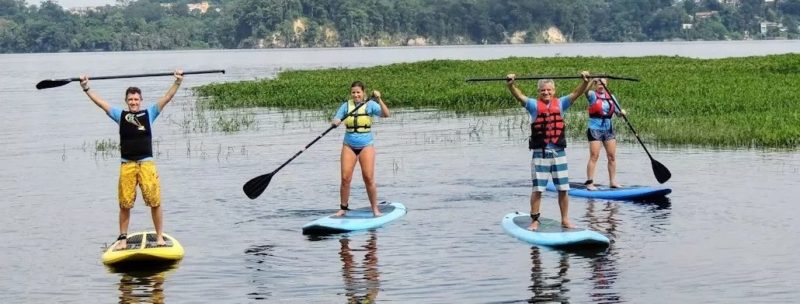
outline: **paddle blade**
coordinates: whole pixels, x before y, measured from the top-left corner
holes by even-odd
[[[267,187],[274,173],[269,173],[253,178],[243,185],[243,190],[247,197],[251,199],[255,199],[256,198],[263,193],[263,192]]]
[[[71,82],[71,80],[69,79],[50,79],[48,80],[43,80],[36,84],[36,88],[39,89],[44,89],[62,86],[67,84]]]
[[[658,182],[662,184],[669,180],[671,178],[671,174],[669,170],[662,164],[656,160],[652,159],[652,168],[654,172],[656,178]]]

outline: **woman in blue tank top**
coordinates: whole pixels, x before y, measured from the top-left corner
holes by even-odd
[[[377,188],[374,176],[375,160],[375,149],[373,145],[373,135],[371,131],[372,117],[389,117],[390,113],[388,108],[381,97],[381,93],[376,90],[372,91],[372,100],[365,100],[365,87],[362,82],[357,81],[351,84],[350,91],[351,99],[343,103],[339,108],[332,121],[335,126],[345,122],[346,130],[341,153],[340,209],[335,216],[343,216],[349,209],[350,186],[356,163],[360,163],[362,175],[372,210],[376,217],[380,216],[377,199]]]

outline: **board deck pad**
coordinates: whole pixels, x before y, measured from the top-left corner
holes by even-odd
[[[117,241],[112,244],[111,248],[115,248],[113,251],[133,250],[142,248],[142,234],[136,234],[126,239],[127,244],[126,248],[122,249],[115,249],[116,245]],[[173,247],[173,242],[171,238],[167,236],[161,235],[164,239],[166,244],[161,246],[158,246],[156,241],[157,237],[157,233],[148,233],[144,248]]]
[[[356,209],[350,210],[343,216],[336,218],[347,219],[356,219],[373,218],[374,216],[371,207],[363,207]],[[382,217],[394,211],[396,207],[393,205],[387,204],[379,205],[379,209],[382,214]]]
[[[561,226],[561,222],[552,219],[540,217],[539,221],[540,223],[539,227],[536,231],[539,233],[552,233],[573,232],[582,231],[587,229],[581,228],[565,228]],[[528,229],[528,228],[532,222],[531,216],[518,216],[513,219],[515,224],[519,227],[523,229]]]

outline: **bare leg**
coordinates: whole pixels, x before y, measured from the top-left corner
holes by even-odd
[[[561,217],[562,227],[567,228],[575,228],[575,226],[571,224],[570,219],[569,221],[568,213],[569,199],[567,191],[561,190],[558,193],[558,200],[560,209]]]
[[[341,173],[340,196],[340,204],[344,206],[348,206],[352,177],[355,166],[358,159],[355,153],[347,146],[343,144],[341,152]],[[334,216],[342,216],[347,212],[344,210],[339,210]]]
[[[127,234],[130,218],[130,208],[124,208],[120,207],[119,214],[119,228],[120,234]],[[119,250],[127,248],[127,243],[125,239],[118,241],[116,248],[115,249]]]
[[[606,155],[608,160],[609,184],[611,187],[617,188],[622,186],[616,181],[616,140],[612,139],[607,141],[603,142],[604,147],[606,151]]]
[[[160,205],[156,207],[151,207],[151,215],[154,225],[157,236],[156,242],[159,246],[167,244],[163,238],[163,214]]]
[[[587,166],[587,180],[593,180],[597,162],[599,158],[599,152],[602,145],[600,141],[590,141],[589,144],[590,150],[590,154]],[[586,185],[588,190],[596,190],[596,188],[593,183]]]
[[[366,146],[358,156],[361,167],[362,175],[366,188],[372,210],[375,217],[378,217],[382,215],[378,208],[377,195],[377,188],[374,176],[375,162],[375,150],[374,146]]]
[[[541,198],[542,192],[534,191],[531,193],[530,202],[531,214],[535,214],[540,213]],[[539,227],[539,222],[534,220],[528,228],[530,230],[537,230]]]

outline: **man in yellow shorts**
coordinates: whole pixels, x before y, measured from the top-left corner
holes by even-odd
[[[142,97],[141,90],[136,87],[129,87],[125,93],[127,109],[111,105],[89,88],[89,77],[85,75],[81,76],[80,85],[89,98],[119,125],[121,162],[118,191],[120,212],[119,213],[119,243],[115,249],[119,250],[127,248],[127,232],[130,220],[130,211],[134,204],[136,196],[136,186],[139,186],[146,205],[150,207],[153,221],[157,235],[157,245],[166,245],[162,235],[162,214],[160,196],[160,188],[157,170],[153,159],[151,126],[165,106],[170,102],[177,91],[183,79],[183,71],[179,69],[174,72],[175,80],[164,96],[155,103],[146,108],[141,107]]]

